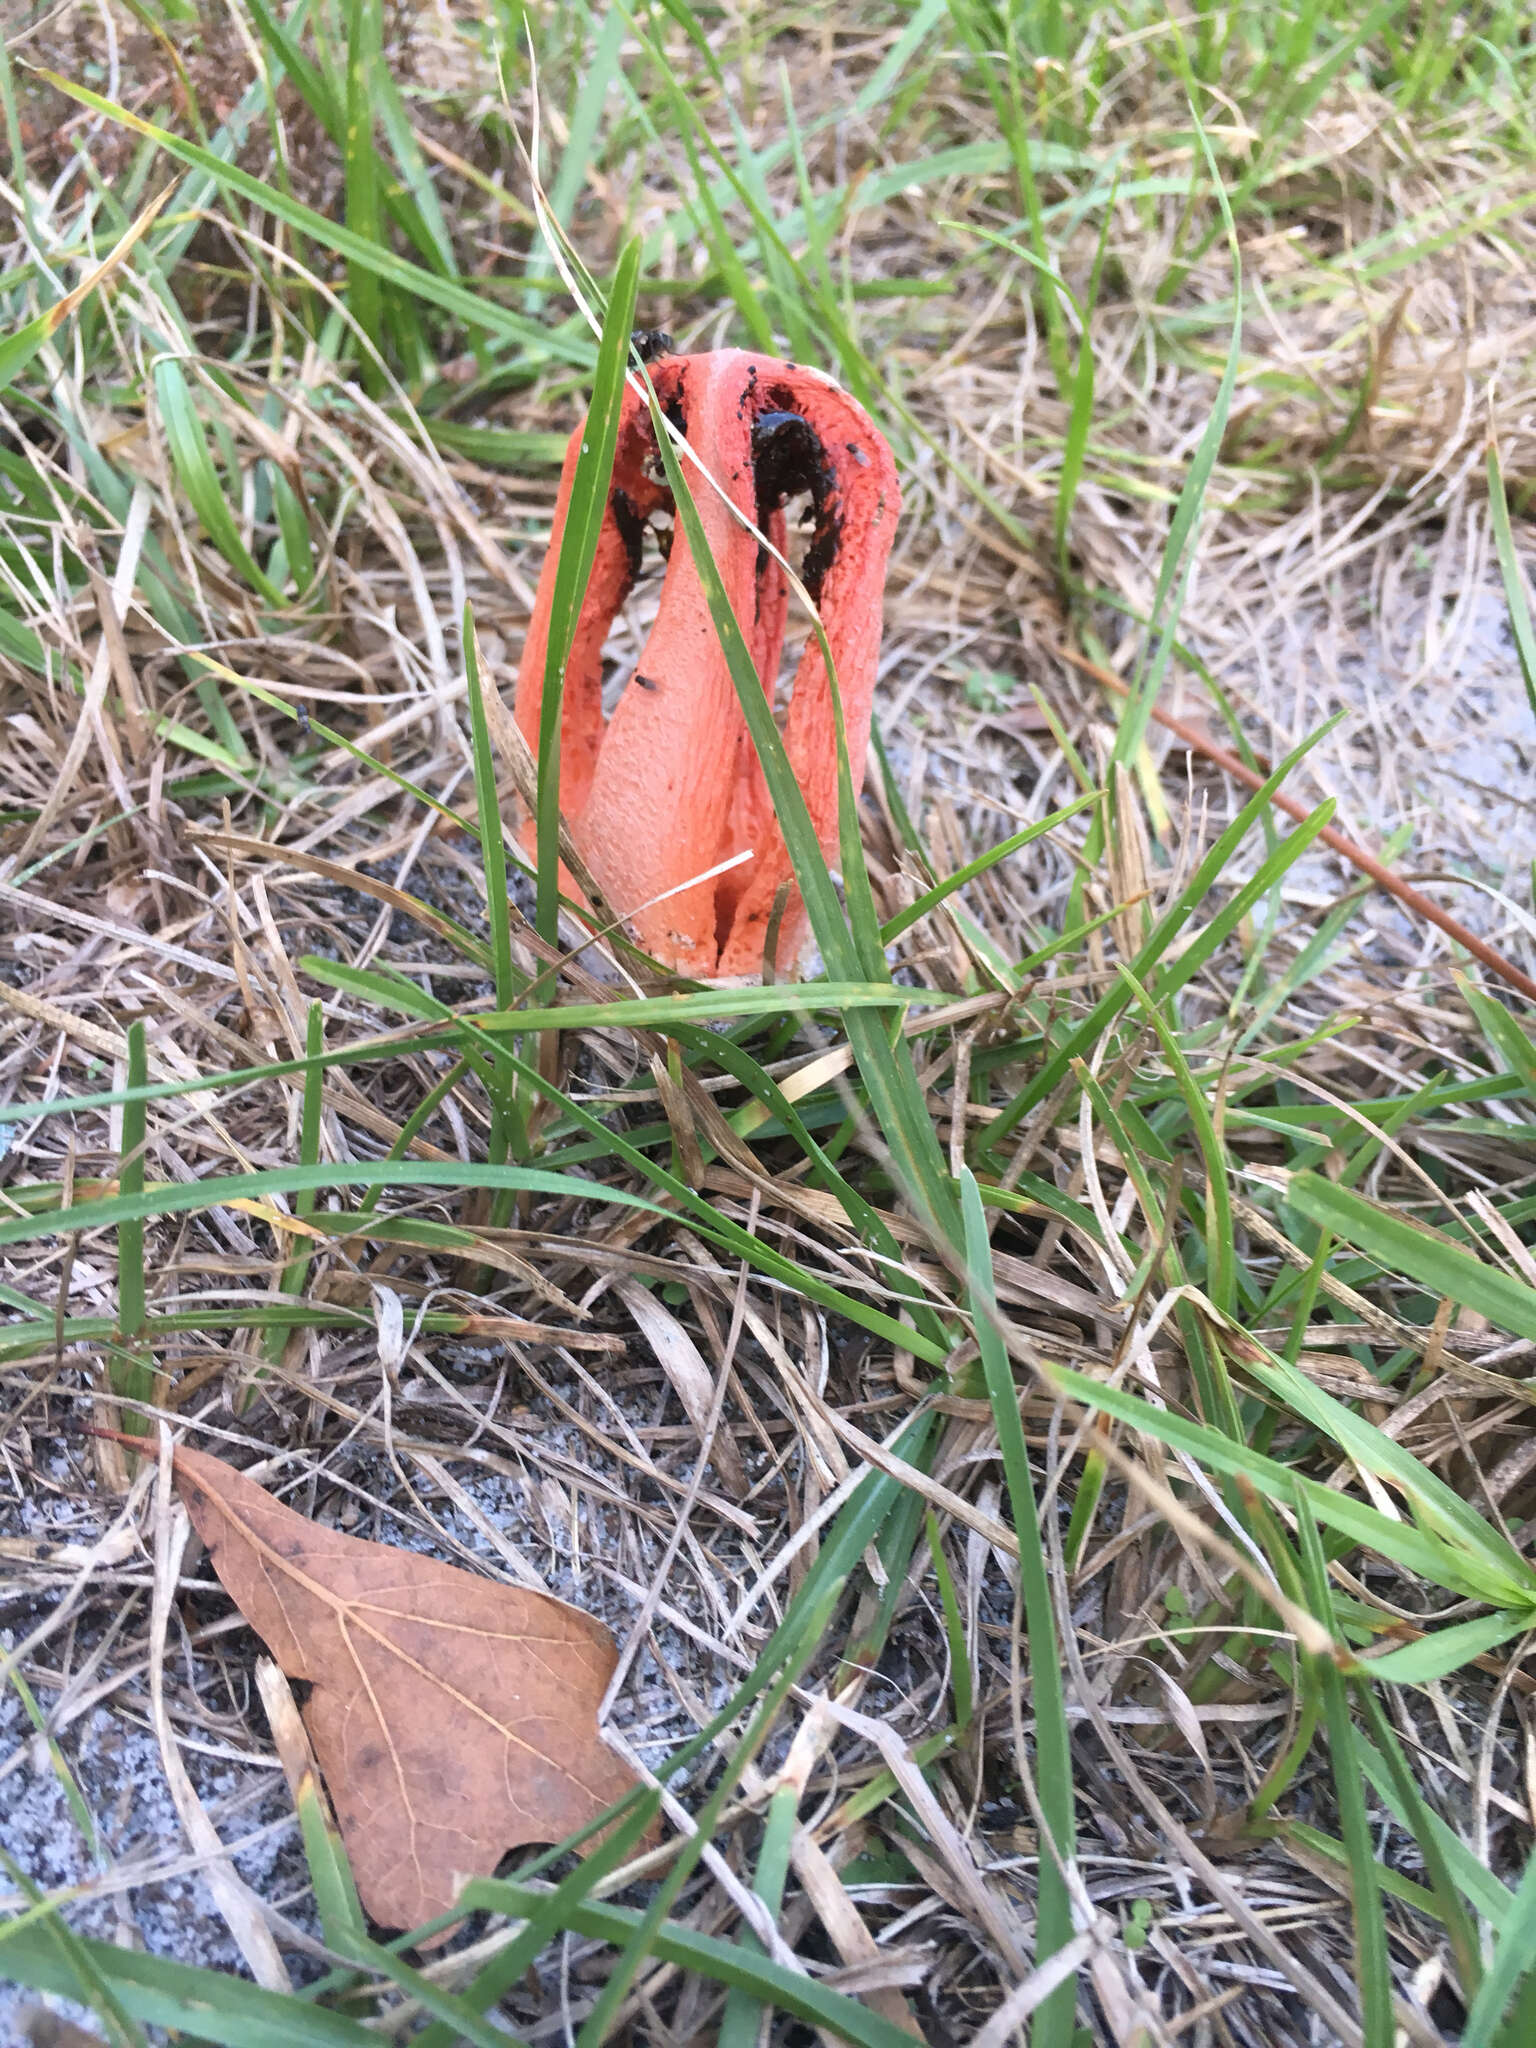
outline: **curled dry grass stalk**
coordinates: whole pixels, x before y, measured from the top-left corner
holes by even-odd
[[[3,1446],[16,1501],[5,1537],[7,1974],[89,2006],[114,2042],[165,2026],[231,2045],[377,2040],[893,2041],[1523,2043],[1533,2028],[1530,1676],[1535,1048],[1528,1009],[1327,859],[1329,820],[1403,864],[1530,973],[1529,497],[1532,461],[1530,28],[1518,11],[1010,9],[953,0],[833,17],[316,5],[166,3],[26,14],[0,71],[9,237],[0,274],[0,1001]],[[625,282],[690,348],[737,340],[831,369],[891,432],[907,502],[890,588],[874,765],[833,886],[780,794],[826,974],[792,989],[688,988],[612,940],[571,953],[546,809],[537,878],[497,832],[536,769],[500,735],[566,432],[623,363]],[[432,1959],[367,1929],[284,1701],[179,1529],[151,1463],[86,1427],[114,1422],[231,1456],[304,1511],[580,1600],[620,1635],[612,1737],[655,1782],[670,1838],[637,1856],[645,1810],[582,1864],[541,1857],[471,1891],[475,1922]],[[1153,692],[1271,763],[1254,795],[1155,737]],[[644,637],[644,589],[611,647],[617,683]],[[1087,661],[1130,685],[1129,710],[1083,681]]]

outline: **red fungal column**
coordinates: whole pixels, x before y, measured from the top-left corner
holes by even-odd
[[[806,944],[805,916],[769,797],[685,536],[671,546],[657,621],[612,717],[604,727],[601,708],[601,647],[638,570],[645,522],[670,504],[645,407],[626,395],[609,504],[567,674],[562,722],[562,809],[597,882],[645,950],[678,972],[697,976],[761,974],[767,932],[781,887],[789,884],[775,952],[780,969],[792,968]],[[784,548],[784,499],[811,491],[816,527],[801,575],[820,612],[837,671],[855,788],[862,779],[880,637],[884,576],[901,500],[889,449],[858,404],[817,373],[738,351],[661,359],[650,368],[658,397],[699,461],[684,464],[710,551],[772,703],[789,598],[783,572],[736,511]],[[798,667],[784,729],[785,744],[826,858],[837,858],[836,736],[824,660],[813,634]],[[536,749],[555,570],[583,428],[568,447],[552,535],[518,679],[515,716]],[[753,859],[707,883],[694,879],[744,847]]]
[[[819,612],[832,654],[845,723],[850,768],[855,794],[862,785],[880,644],[885,574],[901,502],[891,451],[859,404],[816,371],[759,361],[760,468],[771,464],[773,441],[789,438],[784,467],[791,482],[820,463],[813,490],[817,523],[801,576]],[[797,668],[784,734],[787,751],[828,864],[838,866],[837,748],[832,696],[819,643],[812,633]],[[721,975],[760,974],[767,929],[778,890],[793,874],[761,770],[754,757],[749,830],[758,854],[746,873],[717,968]],[[778,958],[791,966],[805,945],[806,924],[802,902],[792,883],[778,937]]]

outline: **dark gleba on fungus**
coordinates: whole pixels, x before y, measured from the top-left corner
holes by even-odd
[[[686,539],[671,546],[655,626],[610,719],[602,710],[602,646],[638,574],[647,522],[672,508],[647,409],[632,389],[623,402],[612,480],[592,573],[568,665],[562,713],[561,808],[594,879],[641,946],[664,965],[691,976],[759,976],[776,901],[787,887],[774,955],[780,969],[793,966],[807,946],[806,918],[767,788]],[[741,350],[655,357],[649,369],[661,406],[716,482],[782,553],[786,501],[809,490],[815,522],[801,577],[818,607],[836,668],[855,787],[862,780],[880,639],[884,578],[901,500],[890,450],[861,407],[820,373]],[[783,569],[700,476],[689,477],[707,542],[771,704],[783,646],[789,594]],[[820,645],[811,635],[797,669],[782,736],[825,856],[835,861],[837,844],[836,740],[832,701]],[[567,447],[552,535],[519,672],[514,715],[536,751],[556,568],[585,422]],[[692,880],[747,848],[751,859],[705,882]]]

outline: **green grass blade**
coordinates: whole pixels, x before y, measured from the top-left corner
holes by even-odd
[[[776,1921],[779,1917],[797,1819],[798,1795],[793,1785],[783,1784],[777,1788],[770,1799],[752,1888]],[[758,2048],[765,2009],[761,2000],[743,1985],[735,1985],[727,1995],[715,2048]],[[761,1948],[754,1935],[744,1926],[738,1938],[738,1946],[749,1950]]]
[[[313,979],[382,999],[416,1017],[439,1020],[440,1027],[406,1041],[389,1035],[325,1053],[319,1064],[325,1069],[442,1046],[465,1029],[493,1044],[499,1035],[607,1026],[665,1030],[669,1025],[761,1016],[782,1017],[786,1009],[785,990],[757,987],[723,988],[670,996],[503,1012],[476,1012],[464,1019],[406,979],[369,974],[309,955],[298,964]],[[42,1101],[0,1103],[0,1126],[113,1107],[132,1101],[155,1102],[207,1090],[226,1090],[307,1072],[309,1060],[280,1060],[222,1073]],[[944,1000],[939,991],[853,984],[807,984],[805,1013],[814,1019],[825,1005],[833,1014],[857,1015],[866,1009],[903,1010],[910,1005]]]
[[[0,1965],[13,1982],[100,2008],[93,1986],[102,1985],[135,2025],[132,2039],[143,2047],[139,2024],[177,2031],[194,2040],[217,2044],[217,2048],[378,2048],[377,2031],[341,2014],[258,1986],[229,1973],[200,1968],[117,1947],[111,1943],[70,1935],[67,1948],[55,1940],[47,1922],[10,1933],[0,1925]]]
[[[1099,800],[1097,791],[1079,798],[1006,839],[962,867],[925,893],[881,927],[880,938],[882,946],[888,946],[952,894]]]
[[[464,1996],[447,1989],[410,1964],[394,1948],[363,1935],[341,1940],[337,1952],[351,1956],[369,1973],[385,1977],[432,2016],[434,2024],[447,2030],[454,2041],[469,2044],[469,2048],[529,2048],[524,2038],[488,2021]]]
[[[1522,2048],[1520,2036],[1501,2025],[1507,2010],[1521,1987],[1529,1982],[1536,1953],[1536,1855],[1531,1856],[1514,1895],[1507,1921],[1473,2002],[1461,2038],[1461,2048]]]
[[[1415,1838],[1442,1919],[1450,1939],[1465,1998],[1470,1999],[1482,1980],[1482,1963],[1475,1927],[1463,1904],[1440,1838],[1445,1830],[1420,1793],[1388,1715],[1370,1682],[1355,1682],[1355,1697],[1371,1733],[1397,1799],[1399,1817]],[[1367,1738],[1357,1735],[1356,1746],[1363,1770],[1370,1776],[1372,1759]]]
[[[1390,1966],[1375,1843],[1367,1813],[1346,1684],[1335,1660],[1326,1655],[1311,1658],[1314,1683],[1320,1688],[1342,1838],[1349,1867],[1355,1944],[1354,1967],[1361,2000],[1364,2048],[1393,2048],[1395,2033]],[[1303,1510],[1298,1521],[1304,1578],[1313,1615],[1331,1633],[1337,1633],[1330,1594],[1326,1558],[1315,1521]]]
[[[1501,465],[1496,445],[1490,440],[1487,461],[1490,517],[1505,591],[1509,623],[1532,712],[1536,718],[1536,630],[1533,626],[1525,578],[1512,533]]]
[[[1129,968],[1118,970],[1131,985],[1137,1002],[1160,1042],[1173,1074],[1205,1166],[1206,1190],[1206,1243],[1207,1283],[1213,1302],[1224,1315],[1233,1315],[1236,1303],[1236,1261],[1228,1161],[1218,1135],[1206,1091],[1193,1073],[1178,1040],[1159,1009]]]
[[[1019,1403],[1010,1360],[994,1320],[997,1313],[989,1238],[978,1186],[969,1170],[962,1170],[960,1182],[967,1270],[972,1297],[974,1321],[1019,1547],[1019,1580],[1029,1652],[1029,1671],[1036,1730],[1035,1781],[1042,1823],[1056,1847],[1040,1844],[1035,1959],[1037,1968],[1073,1939],[1072,1901],[1060,1865],[1072,1858],[1075,1848],[1075,1817],[1071,1751],[1057,1648],[1057,1622]],[[1069,1979],[1051,1993],[1039,2008],[1031,2038],[1032,2048],[1069,2048],[1074,2033],[1075,1984]]]
[[[1403,1572],[1464,1598],[1488,1602],[1492,1589],[1486,1568],[1407,1521],[1394,1518],[1342,1492],[1319,1484],[1284,1464],[1210,1429],[1062,1365],[1052,1364],[1045,1369],[1052,1384],[1091,1410],[1101,1411],[1190,1456],[1208,1470],[1248,1481],[1259,1492],[1295,1509],[1304,1504],[1321,1524],[1393,1561]],[[1523,1583],[1514,1580],[1500,1588],[1512,1612],[1525,1616],[1531,1611],[1531,1600]]]
[[[752,655],[708,547],[699,514],[654,391],[649,393],[653,427],[681,523],[768,788],[816,940],[830,976],[854,980],[878,970],[867,943],[862,947],[839,902],[821,845],[757,674]],[[874,1020],[849,1017],[847,1027],[877,1127],[905,1193],[936,1238],[958,1246],[959,1222],[947,1174],[905,1040],[883,1034]],[[839,784],[845,863],[844,884],[852,905],[868,906],[868,881],[855,835],[850,846],[848,764],[840,735]],[[836,707],[835,669],[825,636],[815,623]]]
[[[505,839],[499,798],[495,759],[486,716],[478,640],[472,613],[466,603],[461,628],[471,726],[472,765],[480,839],[480,852],[485,871],[492,977],[498,1009],[509,1011],[524,993],[524,983],[513,967]]]
[[[323,1097],[324,1011],[319,1001],[310,1004],[306,1021],[306,1057],[300,1119],[300,1165],[306,1167],[318,1166],[320,1159]],[[286,1262],[278,1284],[284,1293],[297,1296],[302,1292],[304,1277],[313,1254],[309,1240],[295,1236],[293,1256]],[[270,1364],[280,1363],[289,1333],[279,1325],[269,1331],[266,1352]],[[293,1206],[297,1216],[309,1216],[314,1210],[316,1190],[308,1187],[297,1192]]]
[[[639,275],[640,243],[632,237],[621,252],[604,318],[591,403],[570,496],[559,555],[549,624],[538,743],[536,924],[541,937],[550,945],[558,944],[561,727],[565,675],[607,508],[627,373]]]
[[[374,1185],[461,1190],[479,1188],[516,1190],[586,1201],[599,1199],[648,1210],[658,1206],[643,1195],[572,1176],[533,1168],[454,1161],[326,1161],[314,1166],[285,1166],[252,1173],[210,1177],[195,1182],[152,1185],[138,1195],[121,1195],[78,1203],[38,1216],[9,1217],[0,1222],[0,1245],[30,1241],[72,1231],[120,1226],[123,1221],[203,1212],[239,1200],[257,1202],[272,1195]]]
[[[1223,370],[1207,421],[1180,492],[1161,561],[1146,640],[1117,730],[1111,757],[1113,763],[1131,768],[1143,743],[1151,712],[1173,651],[1208,490],[1227,425],[1241,357],[1242,329],[1242,257],[1234,217],[1211,146],[1194,101],[1192,78],[1189,110],[1198,145],[1212,180],[1227,235],[1233,279],[1232,322]]]
[[[1488,1575],[1485,1597],[1495,1605],[1536,1605],[1536,1570],[1514,1545],[1465,1498],[1393,1438],[1307,1378],[1297,1367],[1269,1353],[1249,1360],[1247,1369],[1291,1412],[1323,1431],[1348,1457],[1398,1491],[1409,1502],[1417,1519],[1441,1541],[1458,1549]],[[1265,1352],[1258,1340],[1250,1339],[1256,1350]]]
[[[974,1685],[962,1611],[953,1575],[945,1555],[937,1521],[931,1509],[925,1511],[924,1524],[927,1543],[939,1592],[951,1667],[950,1680],[956,1729],[963,1735],[969,1725],[974,1705]]]
[[[143,1216],[133,1214],[118,1225],[118,1336],[122,1350],[109,1366],[109,1383],[115,1396],[129,1404],[154,1400],[157,1375],[152,1359],[142,1352],[147,1306]],[[141,1197],[145,1186],[146,1105],[142,1099],[124,1103],[122,1157],[118,1186],[124,1197]],[[143,1088],[147,1082],[146,1026],[137,1018],[128,1029],[126,1076],[129,1091]],[[121,1427],[136,1434],[145,1426],[131,1404],[123,1412]]]
[[[1443,1237],[1315,1173],[1306,1171],[1292,1175],[1285,1200],[1304,1217],[1368,1254],[1389,1271],[1403,1276],[1425,1291],[1476,1311],[1500,1328],[1522,1337],[1536,1340],[1536,1290],[1521,1279],[1492,1266]]]
[[[614,6],[599,20],[590,52],[583,51],[577,71],[578,87],[558,168],[548,188],[549,210],[560,227],[569,227],[577,203],[600,148],[600,126],[604,102],[621,68],[620,59],[626,24],[623,12]],[[550,266],[548,249],[535,247],[525,274],[531,280],[547,273]],[[574,16],[571,23],[573,32],[580,33]]]
[[[366,1923],[349,1858],[326,1799],[313,1772],[306,1769],[296,1789],[295,1804],[317,1910],[326,1942],[340,1952],[347,1953],[347,1945],[366,1937]]]
[[[380,65],[382,26],[379,0],[347,0],[344,20],[346,36],[344,162],[345,219],[348,228],[362,243],[383,246],[378,157],[374,136],[375,74]],[[374,265],[348,260],[347,299],[363,340],[360,367],[362,386],[370,395],[378,395],[384,382],[378,359],[384,343],[384,302],[378,273]]]
[[[154,365],[153,380],[160,418],[177,478],[199,522],[232,569],[252,586],[269,605],[281,606],[283,597],[256,563],[240,535],[211,456],[202,424],[194,406],[189,382],[179,359],[164,357]]]
[[[659,1811],[662,1796],[655,1790],[647,1792],[625,1819],[548,1894],[541,1908],[529,1915],[524,1927],[480,1970],[461,1996],[462,2006],[482,2015],[521,1979],[547,1944],[568,1924],[572,1908],[586,1901],[595,1887],[632,1854]],[[447,2019],[433,2022],[415,2038],[414,2048],[454,2048],[455,2032]]]
[[[1467,1002],[1495,1053],[1524,1083],[1527,1094],[1536,1102],[1536,1044],[1511,1013],[1463,974],[1455,975],[1457,987]]]
[[[1511,1892],[1473,1853],[1437,1812],[1421,1799],[1405,1803],[1398,1788],[1399,1772],[1362,1734],[1358,1742],[1363,1768],[1380,1800],[1407,1831],[1431,1838],[1436,1852],[1456,1890],[1496,1934],[1507,1925],[1513,1901]],[[1481,1982],[1482,1965],[1480,1960],[1469,1983]],[[1381,1713],[1379,1702],[1372,1702],[1376,1713]],[[1372,1727],[1379,1733],[1378,1722],[1372,1717]]]
[[[740,1944],[703,1934],[676,1921],[664,1920],[653,1929],[645,1929],[642,1915],[632,1909],[588,1902],[571,1910],[571,1930],[587,1938],[609,1941],[623,1951],[643,1933],[654,1956],[708,1981],[747,1990],[761,2003],[817,2027],[857,2048],[911,2048],[912,2036],[851,1999]],[[523,1916],[536,1909],[548,1895],[512,1881],[482,1880],[466,1888],[464,1906]]]
[[[119,1328],[125,1344],[135,1344],[144,1326],[146,1307],[143,1218],[134,1216],[118,1227],[118,1272]],[[130,1197],[142,1194],[145,1181],[146,1107],[143,1097],[124,1103],[122,1160],[118,1180],[122,1194]],[[128,1090],[142,1090],[148,1082],[145,1024],[140,1018],[129,1025],[126,1070]]]

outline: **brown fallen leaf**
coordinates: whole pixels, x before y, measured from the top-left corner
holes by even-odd
[[[179,1447],[173,1455],[177,1486],[221,1582],[286,1674],[312,1684],[302,1714],[334,1805],[364,1909],[385,1928],[405,1929],[450,1909],[468,1879],[492,1874],[504,1853],[523,1844],[555,1842],[588,1823],[635,1786],[635,1776],[601,1741],[595,1715],[616,1662],[614,1639],[599,1621],[552,1596],[488,1581],[414,1552],[346,1536],[297,1515],[235,1469],[205,1454]]]

